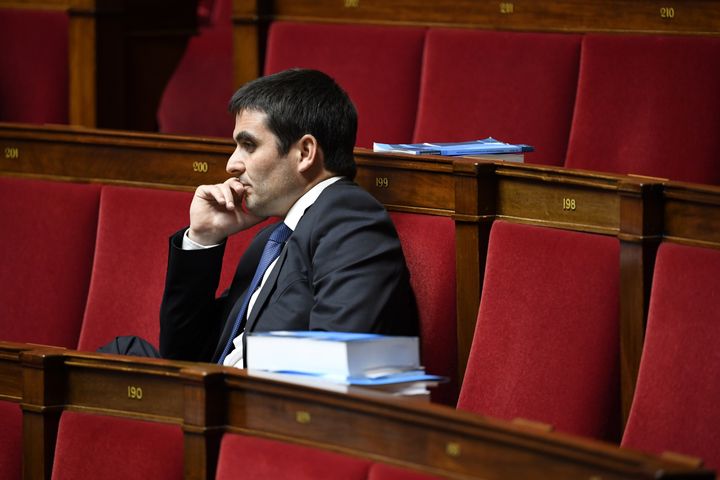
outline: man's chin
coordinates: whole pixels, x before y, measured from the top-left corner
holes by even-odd
[[[245,210],[255,216],[260,217],[264,217],[269,216],[263,213],[264,211],[262,205],[258,205],[257,203],[252,201],[252,199],[246,196],[245,201]]]

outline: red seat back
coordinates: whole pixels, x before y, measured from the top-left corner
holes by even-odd
[[[22,413],[19,404],[4,401],[0,401],[0,425],[2,425],[2,435],[0,435],[0,480],[16,480],[22,478]]]
[[[671,451],[702,458],[709,468],[720,469],[720,384],[717,380],[720,376],[720,294],[716,288],[720,274],[720,250],[664,243],[659,248],[656,259],[645,340],[635,394],[623,439],[623,445],[655,453]]]
[[[258,480],[291,478],[295,480],[322,480],[326,479],[365,480],[370,466],[370,461],[324,450],[256,437],[226,433],[222,438],[215,480],[229,480],[239,478],[246,480]]]
[[[397,143],[408,142],[412,135],[416,111],[425,29],[352,25],[304,24],[285,22],[274,22],[269,30],[265,68],[265,75],[294,67],[318,69],[333,77],[348,93],[358,112],[359,120],[357,146],[370,147],[374,141]]]
[[[73,348],[77,345],[90,279],[96,233],[100,188],[94,185],[5,178],[0,178],[0,215],[5,225],[0,236],[0,248],[5,253],[0,275],[0,333],[1,340],[38,343]]]
[[[102,190],[97,238],[97,246],[87,305],[78,348],[82,350],[95,350],[120,335],[136,335],[145,338],[157,347],[159,335],[159,312],[164,286],[167,263],[169,236],[190,222],[188,214],[192,193],[185,192],[106,186]],[[256,231],[256,227],[246,232],[233,236],[226,249],[223,273],[218,291],[222,291],[228,287],[240,256]]]
[[[157,117],[160,132],[167,133],[223,137],[231,138],[235,119],[227,112],[227,105],[233,93],[232,29],[230,15],[230,2],[226,0],[215,0],[209,5],[202,5],[198,7],[212,7],[207,11],[209,25],[200,29],[198,35],[191,38],[183,56],[167,85],[160,100]]]
[[[432,390],[433,401],[454,406],[457,396],[457,353],[455,251],[455,230],[452,218],[409,213],[390,212],[392,219],[398,232],[411,276],[411,283],[417,302],[420,320],[421,360],[428,373],[447,376],[451,381]]]
[[[183,480],[183,436],[180,426],[103,416],[98,416],[66,411],[62,413],[59,425],[51,480],[72,480],[90,478],[109,480],[124,480],[138,476],[160,480]]]
[[[36,123],[67,123],[69,106],[68,29],[69,23],[67,13],[61,10],[40,11],[36,10],[0,8],[0,72],[0,121]]]
[[[414,135],[414,142],[458,141],[484,138],[491,136],[505,142],[531,144],[537,151],[525,155],[525,162],[555,165],[562,165],[565,157],[573,110],[580,51],[580,36],[574,35],[497,32],[456,29],[430,29],[427,35],[417,120]]]
[[[230,0],[204,0],[198,3],[198,19],[202,26],[197,35],[191,38],[181,60],[161,96],[157,116],[160,132],[228,138],[232,137],[234,119],[226,110],[233,92],[232,25],[232,5]]]
[[[668,178],[672,180],[720,184],[720,166],[717,161],[720,151],[720,43],[719,37],[587,35],[583,41],[576,107],[566,163],[566,167],[621,173],[629,173]]]
[[[491,230],[483,289],[474,337],[457,408],[506,419],[522,418],[549,423],[562,431],[599,438],[613,439],[617,432],[616,422],[619,418],[619,246],[617,238],[495,221]]]

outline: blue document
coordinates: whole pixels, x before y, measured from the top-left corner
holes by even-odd
[[[344,332],[330,331],[273,331],[269,332],[253,332],[253,335],[258,336],[283,337],[286,338],[303,338],[319,340],[343,342],[372,340],[381,339],[383,336],[379,334],[367,333]]]
[[[499,141],[491,137],[485,139],[460,142],[434,143],[398,144],[373,143],[373,150],[377,152],[402,153],[417,155],[432,155],[430,154],[449,156],[472,155],[498,154],[519,153],[530,152],[534,150],[532,146],[521,144],[511,144]]]
[[[340,384],[364,386],[383,385],[412,382],[421,382],[438,383],[448,381],[446,377],[424,373],[424,369],[420,368],[411,370],[375,376],[352,376],[330,375],[315,374],[290,370],[274,372],[281,374],[320,379],[326,381]]]

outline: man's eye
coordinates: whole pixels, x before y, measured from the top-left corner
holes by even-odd
[[[245,150],[250,152],[255,150],[255,144],[250,142],[245,142],[241,143],[241,147]]]

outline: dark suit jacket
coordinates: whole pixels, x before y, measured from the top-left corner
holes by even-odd
[[[261,290],[244,331],[297,330],[322,330],[372,332],[400,335],[418,335],[417,311],[401,246],[393,225],[383,206],[359,186],[349,180],[341,179],[324,190],[313,205],[307,209],[285,246],[272,273]],[[171,237],[166,285],[161,310],[160,352],[164,358],[205,361],[216,361],[227,341],[245,292],[253,276],[263,249],[272,229],[272,224],[258,234],[242,257],[230,288],[218,299],[215,294],[219,281],[224,245],[213,249],[187,251],[181,250],[183,230]]]

